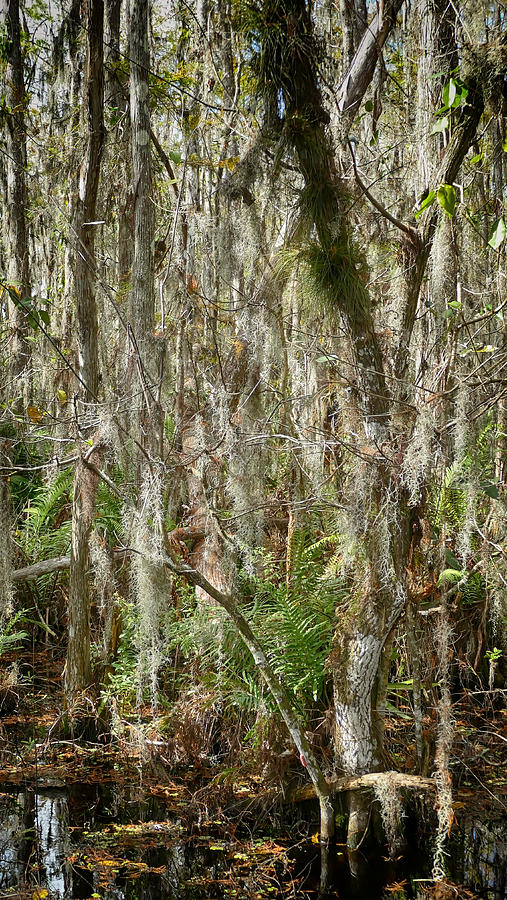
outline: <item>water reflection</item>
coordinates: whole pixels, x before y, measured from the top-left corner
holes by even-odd
[[[68,800],[64,792],[56,790],[45,793],[36,793],[32,791],[21,791],[16,795],[4,798],[4,804],[0,816],[0,887],[9,888],[25,881],[29,874],[35,875],[37,880],[46,885],[57,900],[65,898],[68,885],[66,858],[68,854],[69,844]]]
[[[468,823],[459,831],[454,834],[451,843],[451,858],[456,877],[488,900],[503,900],[507,895],[507,830],[504,822],[494,822],[488,823],[477,820]]]
[[[235,897],[282,896],[292,883],[298,890],[290,896],[371,900],[391,896],[428,900],[428,884],[416,881],[428,874],[428,864],[423,860],[417,841],[395,865],[378,853],[368,857],[358,853],[353,860],[336,850],[328,859],[325,884],[319,878],[321,871],[318,847],[309,843],[291,855],[290,871],[279,871],[279,885],[267,894],[259,893],[254,862],[249,872],[234,871],[234,854],[213,845],[180,832],[178,819],[169,820],[166,806],[133,790],[126,792],[118,787],[85,784],[67,788],[49,787],[0,793],[0,891],[11,891],[26,882],[46,888],[54,900],[76,900],[90,897],[95,892],[106,900],[196,900],[200,898],[229,896],[232,877],[237,888]],[[467,886],[485,900],[504,900],[506,893],[506,824],[475,821],[454,832],[450,846],[449,866],[452,879]],[[71,866],[69,859],[85,832],[96,833],[109,824],[112,833],[112,823],[146,822],[155,823],[147,829],[152,838],[134,852],[151,871],[144,871],[135,879],[128,869],[116,869],[106,886],[97,871],[79,856]],[[398,882],[400,890],[393,895],[392,884]],[[130,850],[126,845],[120,852],[129,856]]]

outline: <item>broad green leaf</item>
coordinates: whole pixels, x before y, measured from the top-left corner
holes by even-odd
[[[504,219],[502,217],[497,220],[493,226],[488,243],[494,250],[497,250],[501,245],[505,239],[507,234],[507,227]]]
[[[181,154],[177,151],[170,151],[168,154],[170,160],[176,164],[182,163],[181,162]]]
[[[490,498],[495,499],[499,499],[500,495],[498,487],[495,483],[491,483],[483,486],[484,491]]]
[[[442,100],[445,107],[448,108],[452,106],[456,97],[457,91],[457,85],[455,80],[452,77],[446,84],[443,89]]]
[[[457,301],[449,301],[448,306],[452,309],[460,309],[463,307],[462,306],[461,302]]]
[[[365,102],[365,109],[367,112],[371,112],[373,109],[373,101],[370,99]]]
[[[434,190],[431,190],[421,202],[419,206],[414,215],[416,219],[421,215],[423,211],[427,208],[434,202],[436,194]]]
[[[470,159],[470,163],[472,164],[476,164],[482,161],[483,156],[482,152],[479,152],[479,153],[475,155]]]
[[[449,116],[444,116],[436,122],[430,134],[435,134],[444,132],[449,126]]]
[[[504,139],[504,140],[502,144],[502,148],[506,153],[507,151],[507,132]]]
[[[437,201],[447,215],[452,219],[456,206],[456,191],[453,185],[441,184],[437,191]]]
[[[42,321],[46,326],[50,326],[50,317],[49,313],[45,310],[39,310],[39,316]]]
[[[452,108],[456,108],[460,106],[463,101],[467,98],[469,92],[467,86],[463,85],[457,83],[456,88],[456,96],[451,104]]]

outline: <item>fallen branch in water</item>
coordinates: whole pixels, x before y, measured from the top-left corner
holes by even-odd
[[[347,791],[373,787],[380,782],[388,778],[390,782],[400,788],[415,790],[422,790],[435,789],[435,779],[392,771],[387,772],[377,772],[354,776],[333,777],[328,780],[331,795]],[[312,784],[306,784],[291,795],[291,802],[299,802],[314,798],[315,794]]]

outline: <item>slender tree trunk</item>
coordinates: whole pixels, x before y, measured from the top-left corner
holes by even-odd
[[[149,48],[149,26],[150,4],[148,0],[130,3],[130,53],[131,61],[130,84],[130,110],[134,221],[134,239],[129,321],[132,331],[132,357],[135,362],[136,372],[132,382],[132,389],[136,395],[135,404],[138,409],[138,425],[141,444],[161,451],[162,429],[160,418],[159,398],[165,349],[164,335],[155,343],[153,332],[155,322],[154,281],[154,210],[152,194],[152,172],[150,132],[149,85],[150,55]]]
[[[323,845],[333,843],[335,835],[335,820],[330,788],[323,774],[305,734],[304,730],[282,683],[276,675],[259,641],[254,634],[231,594],[219,590],[198,571],[183,563],[168,558],[167,564],[170,569],[204,591],[219,604],[223,607],[237,628],[277,705],[300,755],[301,763],[307,770],[319,801],[321,824],[320,839]]]
[[[148,37],[149,33],[149,0],[138,0],[131,2],[130,17],[130,53],[131,57],[130,100],[133,191],[134,197],[134,249],[130,319],[136,341],[143,357],[143,363],[147,363],[142,350],[147,350],[149,337],[154,325],[154,277],[153,260],[154,212],[152,196],[152,171],[150,137],[149,76],[150,58]]]
[[[99,389],[98,327],[95,297],[95,225],[97,196],[104,135],[103,116],[103,0],[88,0],[87,19],[88,51],[86,77],[86,89],[88,120],[88,144],[80,175],[74,220],[78,242],[75,278],[79,351],[79,373],[83,383],[86,402],[96,402]],[[91,678],[90,661],[89,610],[90,605],[88,575],[89,561],[89,538],[93,522],[96,481],[80,459],[76,467],[73,496],[69,602],[68,611],[68,640],[65,687],[67,705],[70,710],[76,695],[88,686]]]
[[[4,132],[6,144],[7,176],[7,272],[9,284],[20,300],[31,296],[30,265],[26,216],[28,202],[26,184],[26,135],[24,111],[25,107],[25,91],[20,37],[19,0],[1,0],[0,17],[6,32],[4,45],[7,65],[5,76],[5,106],[3,110]],[[10,298],[8,302],[9,316],[9,328],[11,336],[10,373],[13,380],[23,376],[26,394],[30,392],[30,374],[29,369],[31,356],[30,343],[27,339],[29,326],[26,312]]]
[[[90,685],[91,679],[90,652],[90,614],[89,577],[88,573],[90,560],[89,553],[89,539],[93,522],[95,497],[98,479],[86,466],[82,459],[76,465],[73,494],[72,539],[70,563],[70,574],[68,620],[68,641],[65,674],[65,694],[67,708],[72,719],[72,707],[77,697]]]
[[[86,70],[86,95],[88,128],[87,149],[80,172],[74,219],[75,231],[78,243],[76,255],[75,281],[79,354],[79,372],[85,387],[85,400],[92,401],[97,399],[99,388],[98,325],[95,292],[95,258],[96,208],[104,138],[103,107],[103,31],[104,9],[103,0],[88,0],[86,24],[88,39],[88,48]]]

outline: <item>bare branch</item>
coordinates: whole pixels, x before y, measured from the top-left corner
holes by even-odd
[[[377,12],[372,22],[367,26],[348,71],[338,91],[337,100],[338,110],[349,123],[355,115],[365,93],[371,82],[377,61],[383,46],[396,20],[397,15],[403,4],[404,0],[386,0],[384,4],[379,4]]]

